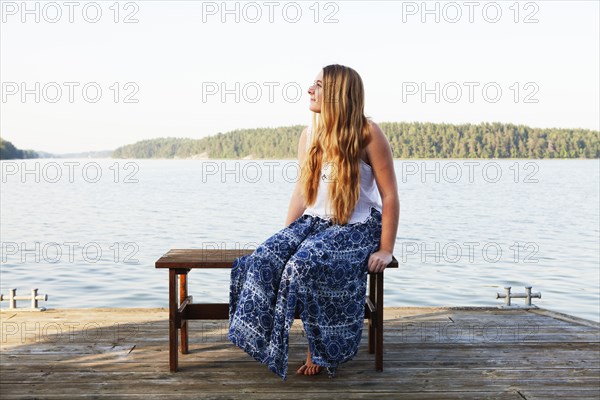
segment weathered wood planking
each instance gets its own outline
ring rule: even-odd
[[[237,398],[254,399],[301,398],[305,399],[326,398],[485,399],[597,399],[600,391],[600,324],[547,310],[504,310],[493,308],[408,308],[385,308],[385,367],[383,373],[372,370],[373,355],[368,354],[366,346],[366,326],[358,357],[339,368],[337,378],[330,380],[324,374],[314,377],[297,376],[292,374],[305,357],[306,342],[300,321],[295,321],[290,335],[289,378],[284,382],[228,341],[226,321],[190,321],[190,354],[180,356],[180,372],[168,373],[168,309],[84,309],[50,310],[38,313],[16,313],[4,310],[1,314],[0,395],[2,399],[29,398],[175,398],[198,397],[214,399]]]

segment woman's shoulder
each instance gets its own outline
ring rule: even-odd
[[[383,133],[383,132],[377,123],[371,120],[368,120],[369,131],[366,142],[365,147],[368,147],[373,141],[377,142],[383,140],[387,140],[387,139]]]
[[[366,143],[365,148],[367,155],[371,160],[376,157],[380,157],[382,152],[386,152],[390,146],[389,142],[387,138],[377,123],[369,120],[369,137]]]
[[[383,133],[381,129],[377,123],[371,120],[368,120],[369,127],[371,135],[372,134],[381,134]]]

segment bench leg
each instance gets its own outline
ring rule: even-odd
[[[375,326],[373,322],[372,316],[370,316],[368,320],[368,350],[371,355],[375,352]],[[374,274],[369,274],[369,297],[372,303],[372,304],[376,305],[375,290],[375,278]]]
[[[381,272],[376,274],[376,304],[377,316],[376,339],[376,371],[383,371],[383,313],[384,309],[383,296],[383,272]]]
[[[181,337],[181,354],[188,354],[188,321],[184,319],[181,323],[180,331]],[[187,273],[179,275],[179,305],[181,305],[188,295]]]
[[[175,269],[170,269],[169,272],[169,367],[171,372],[176,372],[178,367],[178,339],[177,334],[178,324],[177,312],[178,314],[178,308],[176,288],[177,275]]]

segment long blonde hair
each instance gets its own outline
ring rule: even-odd
[[[360,193],[360,153],[369,137],[369,120],[364,114],[364,87],[360,76],[354,69],[334,63],[323,68],[323,87],[320,116],[313,115],[313,137],[304,162],[301,168],[301,175],[303,180],[303,193],[307,206],[315,203],[321,176],[321,168],[325,160],[331,162],[333,174],[329,189],[329,202],[333,209],[332,223],[343,225],[348,222],[358,201]]]

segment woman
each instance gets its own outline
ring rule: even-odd
[[[298,149],[301,177],[297,182],[290,203],[285,227],[265,241],[251,254],[236,259],[232,266],[231,277],[228,338],[234,343],[285,380],[287,376],[288,336],[297,309],[302,320],[309,344],[306,362],[297,370],[298,374],[317,375],[325,366],[330,377],[334,376],[337,366],[357,355],[363,328],[367,272],[380,272],[391,262],[399,218],[399,203],[392,154],[389,143],[378,126],[364,117],[364,92],[361,78],[352,68],[331,64],[321,69],[309,91],[313,123],[301,133]]]

